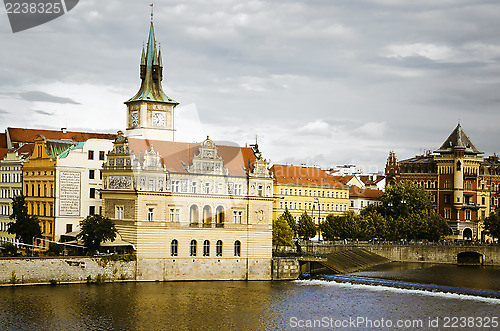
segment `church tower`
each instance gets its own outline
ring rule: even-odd
[[[157,44],[155,39],[153,21],[153,12],[151,12],[151,18],[149,34],[146,51],[143,46],[141,59],[140,70],[141,85],[139,90],[134,97],[125,102],[127,109],[127,122],[126,131],[128,137],[135,137],[156,140],[175,141],[175,120],[174,111],[178,103],[166,95],[162,88],[161,82],[163,78],[163,67],[160,47]]]

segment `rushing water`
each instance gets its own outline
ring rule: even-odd
[[[384,285],[360,284],[330,280],[301,280],[285,282],[207,282],[121,283],[99,285],[71,285],[0,288],[0,330],[240,330],[262,330],[337,329],[348,330],[393,329],[408,330],[449,329],[455,323],[457,329],[475,330],[487,324],[493,329],[500,314],[500,300],[473,295],[394,287],[389,283]],[[466,268],[447,266],[392,264],[349,276],[383,278],[400,282],[412,282],[461,287],[465,283],[468,287],[494,291],[498,290],[499,268]]]

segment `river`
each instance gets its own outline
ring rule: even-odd
[[[464,267],[440,265],[392,263],[348,276],[358,278],[383,279],[390,280],[384,285],[360,284],[330,280],[307,280],[272,282],[164,282],[114,283],[110,284],[0,287],[0,330],[325,330],[330,329],[353,330],[396,330],[499,329],[500,299],[456,293],[449,293],[439,290],[439,286],[465,287],[499,292],[500,267]],[[437,288],[424,290],[393,287],[390,282],[436,284]]]

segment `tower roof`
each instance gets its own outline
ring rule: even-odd
[[[475,155],[484,153],[476,148],[462,128],[459,123],[454,130],[438,150],[435,151],[436,153],[445,154],[453,153],[455,150],[460,149],[464,150],[464,154]]]
[[[124,103],[136,101],[153,101],[173,104],[177,105],[179,103],[168,97],[164,92],[161,85],[162,75],[162,70],[163,68],[161,58],[161,52],[157,51],[157,47],[154,32],[153,20],[151,21],[146,51],[144,54],[144,47],[141,59],[141,78],[142,80],[140,88],[136,95]]]

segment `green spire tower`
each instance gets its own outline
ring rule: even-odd
[[[140,69],[141,86],[135,96],[125,102],[127,106],[127,136],[132,137],[140,137],[148,139],[158,140],[175,141],[175,125],[174,110],[179,103],[168,97],[163,90],[161,83],[163,79],[163,67],[160,48],[157,44],[155,38],[153,20],[153,10],[151,10],[151,18],[149,34],[146,49],[143,46],[141,58]]]

